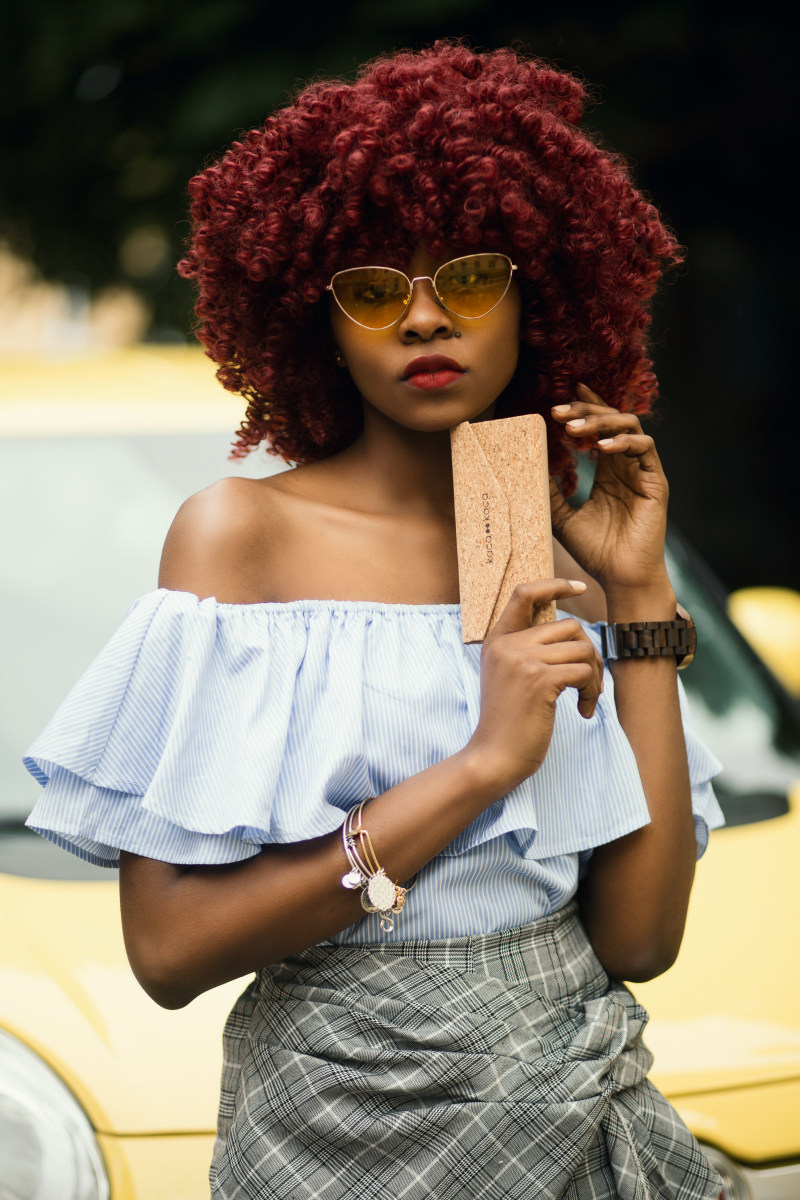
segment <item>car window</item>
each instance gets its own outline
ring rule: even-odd
[[[698,649],[694,661],[681,675],[691,702],[693,724],[698,734],[723,763],[724,772],[714,783],[729,825],[778,816],[787,809],[786,790],[800,778],[800,712],[726,616],[723,590],[686,541],[673,529],[668,538],[668,569],[680,602],[690,611],[698,630]]]

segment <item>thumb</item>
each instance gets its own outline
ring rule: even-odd
[[[583,593],[587,585],[581,581],[562,579],[548,579],[519,584],[514,590],[486,640],[528,628],[532,625],[535,611],[555,600],[574,597]]]

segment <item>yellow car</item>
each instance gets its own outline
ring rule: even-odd
[[[260,452],[239,465],[225,459],[240,405],[221,391],[203,354],[179,348],[142,348],[70,361],[6,364],[0,414],[0,487],[4,490],[1,563],[4,697],[0,765],[0,1192],[17,1200],[196,1200],[207,1195],[221,1060],[221,1029],[242,981],[214,990],[177,1013],[160,1009],[139,989],[128,967],[121,938],[115,874],[83,863],[22,828],[38,790],[19,764],[22,753],[138,595],[153,588],[162,537],[182,498],[216,478],[237,471],[259,475],[282,466]],[[678,595],[697,621],[700,650],[685,678],[699,734],[727,765],[717,790],[730,823],[715,834],[698,870],[685,942],[677,965],[662,978],[634,989],[653,1015],[647,1039],[656,1056],[653,1078],[675,1104],[726,1178],[728,1200],[785,1200],[800,1196],[800,887],[800,717],[795,704],[729,621],[721,598],[686,545],[670,534],[670,569]],[[737,617],[752,637],[765,636],[756,599]],[[799,664],[778,653],[772,667],[792,683]]]

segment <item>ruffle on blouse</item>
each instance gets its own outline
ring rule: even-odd
[[[225,863],[251,857],[264,845],[312,839],[340,828],[346,810],[460,750],[472,734],[479,716],[480,647],[462,645],[458,605],[421,606],[325,601],[233,605],[162,589],[141,598],[28,752],[24,764],[45,789],[27,824],[58,844],[99,865],[117,865],[120,849],[174,863]],[[593,720],[581,718],[571,689],[559,699],[552,745],[540,770],[483,813],[443,853],[456,855],[505,834],[523,857],[540,859],[587,850],[648,824],[649,816],[633,753],[616,717],[609,676]],[[700,853],[710,828],[723,822],[708,782],[720,765],[686,728]]]

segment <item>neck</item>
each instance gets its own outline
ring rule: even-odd
[[[454,511],[452,469],[449,429],[423,432],[399,426],[381,414],[368,411],[365,415],[364,429],[358,439],[343,455],[358,472],[375,511],[403,512],[439,516],[452,519]]]

